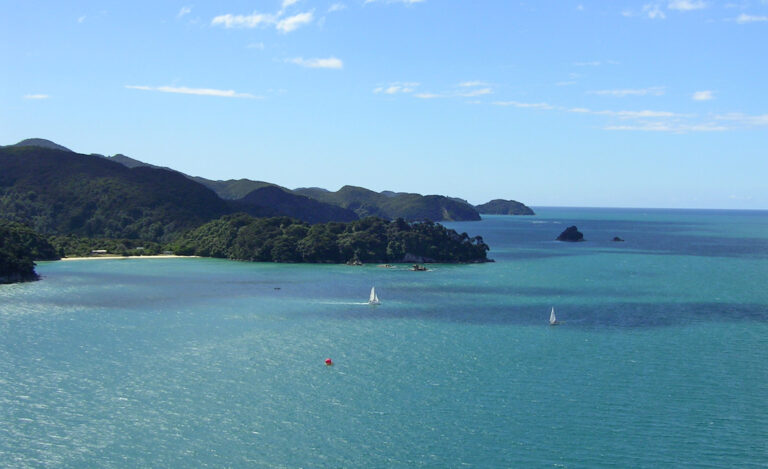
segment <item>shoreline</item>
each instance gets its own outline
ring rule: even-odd
[[[160,259],[183,258],[198,258],[201,256],[193,256],[171,255],[165,254],[161,255],[127,256],[112,255],[102,256],[72,257],[65,257],[58,260],[64,261],[78,261],[101,260],[113,260],[136,259]]]

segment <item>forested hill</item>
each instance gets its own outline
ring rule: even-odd
[[[401,219],[386,221],[379,218],[371,217],[347,223],[330,223],[310,225],[286,217],[266,218],[257,219],[246,215],[230,215],[206,224],[176,240],[171,248],[178,254],[194,255],[254,261],[325,263],[339,263],[353,261],[382,263],[389,262],[487,262],[488,247],[479,236],[471,238],[465,233],[459,234],[454,230],[431,222],[409,223]]]
[[[127,238],[167,241],[180,232],[193,228],[232,211],[231,207],[211,190],[173,171],[144,167],[130,168],[98,156],[85,155],[37,146],[11,146],[0,148],[0,214],[6,219],[23,223],[42,234],[71,234],[90,237]]]
[[[512,215],[535,215],[534,211],[529,207],[517,201],[513,200],[494,199],[484,204],[479,205],[475,207],[481,214]]]
[[[480,215],[474,207],[459,199],[436,195],[423,195],[412,193],[396,193],[387,191],[380,193],[356,186],[344,186],[339,191],[333,192],[317,188],[304,188],[294,189],[295,193],[352,210],[361,217],[374,216],[390,219],[401,218],[410,221],[424,220],[439,221],[463,221],[480,220]]]

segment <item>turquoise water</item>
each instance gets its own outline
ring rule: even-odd
[[[41,282],[0,287],[0,467],[767,467],[768,460],[768,212],[744,212],[538,208],[536,217],[488,217],[481,222],[451,223],[452,228],[484,236],[497,263],[479,265],[434,265],[429,272],[346,266],[255,264],[206,259],[155,259],[40,263]],[[577,245],[551,241],[572,223],[577,225],[589,241]],[[383,304],[374,308],[363,303],[374,284]],[[546,326],[550,306],[555,306],[562,326]],[[324,366],[326,356],[334,359],[334,367]]]

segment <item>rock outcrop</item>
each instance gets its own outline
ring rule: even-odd
[[[584,237],[582,233],[578,230],[575,225],[567,228],[555,239],[559,241],[570,242],[577,242],[584,241]]]

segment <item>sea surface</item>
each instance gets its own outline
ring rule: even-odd
[[[448,223],[452,228],[485,237],[496,263],[469,265],[431,265],[427,272],[364,266],[262,264],[209,259],[154,259],[40,262],[40,282],[0,286],[0,467],[146,468],[221,467],[330,468],[685,467],[768,467],[768,212],[551,208],[541,207],[535,217],[486,216],[482,222]],[[588,241],[574,244],[552,241],[564,228],[575,223]],[[364,304],[374,284],[382,302],[378,307]],[[555,307],[561,326],[547,325],[550,308]]]

